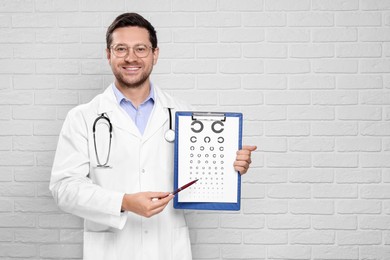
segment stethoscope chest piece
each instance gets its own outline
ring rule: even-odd
[[[165,139],[166,141],[171,143],[174,142],[175,138],[175,133],[173,129],[168,129],[165,133]]]

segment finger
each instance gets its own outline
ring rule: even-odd
[[[244,155],[238,154],[236,157],[236,161],[245,161],[249,163],[251,162],[251,158],[250,155]]]
[[[148,195],[150,199],[158,198],[157,199],[163,198],[169,195],[171,193],[167,192],[149,192]]]
[[[242,151],[243,150],[255,151],[257,148],[257,146],[251,145],[243,145],[242,147]]]

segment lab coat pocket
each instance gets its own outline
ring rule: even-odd
[[[116,239],[116,233],[112,232],[90,232],[84,231],[84,247],[83,260],[106,260],[108,259],[113,260],[117,260]]]
[[[173,233],[172,239],[173,251],[173,260],[190,260],[192,259],[191,252],[191,247],[189,237],[189,232],[187,226],[183,226],[185,227],[174,228]]]

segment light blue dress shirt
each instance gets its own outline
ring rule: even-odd
[[[140,104],[138,108],[135,107],[132,102],[123,95],[113,83],[112,87],[116,97],[118,104],[123,108],[133,121],[139,130],[141,134],[143,134],[147,124],[154,105],[154,89],[152,83],[149,95],[144,102]]]

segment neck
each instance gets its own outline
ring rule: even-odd
[[[143,84],[136,87],[130,87],[122,86],[119,82],[115,81],[115,84],[118,89],[126,98],[130,100],[135,107],[138,108],[141,103],[145,101],[145,99],[149,96],[151,88],[150,86],[150,82],[148,81]]]

